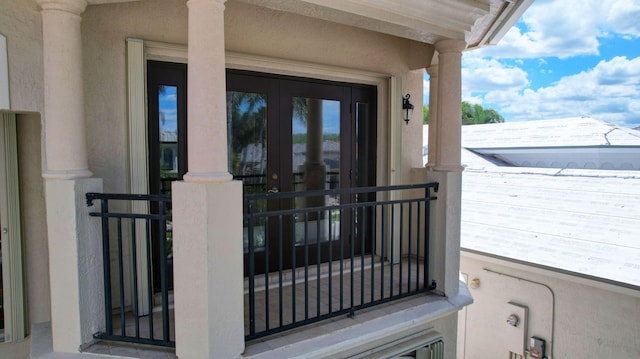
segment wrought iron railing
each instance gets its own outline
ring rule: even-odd
[[[147,195],[86,193],[87,205],[92,207],[94,201],[100,200],[100,209],[89,215],[101,218],[104,274],[105,308],[105,332],[95,333],[95,338],[172,347],[176,344],[171,330],[170,287],[172,283],[172,259],[171,250],[172,236],[171,213],[171,197],[166,195]],[[155,274],[153,270],[153,251],[157,254]],[[152,276],[159,276],[159,280],[153,280]]]
[[[245,268],[247,273],[245,298],[249,313],[245,317],[245,337],[250,340],[344,314],[352,316],[358,310],[435,289],[435,283],[428,280],[430,202],[436,199],[437,183],[425,184],[324,190],[300,192],[251,194],[245,196],[245,235],[248,244]]]
[[[265,336],[340,315],[353,315],[358,310],[431,290],[435,287],[429,280],[428,266],[430,202],[436,199],[437,183],[428,184],[324,190],[286,193],[245,194],[245,297],[248,312],[245,316],[245,336],[247,340]],[[171,197],[164,195],[142,195],[87,193],[87,204],[92,207],[95,201],[100,201],[100,208],[89,215],[101,218],[104,271],[105,309],[105,332],[96,333],[95,338],[164,346],[175,346],[171,301],[172,268],[171,247],[172,240]],[[154,273],[152,254],[155,250],[165,254],[161,256]]]

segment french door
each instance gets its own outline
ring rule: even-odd
[[[244,194],[270,192],[300,192],[333,188],[348,188],[358,186],[370,186],[375,184],[376,123],[376,88],[372,86],[324,81],[233,70],[227,70],[227,110],[228,168],[234,178],[243,182]],[[186,149],[186,83],[187,65],[147,61],[147,88],[149,128],[149,185],[151,194],[170,194],[171,181],[178,180],[187,172]],[[291,218],[283,239],[287,248],[295,247],[298,252],[304,251],[303,245],[311,239],[316,245],[307,246],[314,261],[326,261],[332,251],[337,252],[340,233],[353,233],[349,227],[358,221],[348,215],[326,211],[306,218]],[[279,258],[275,253],[277,236],[272,233],[275,227],[265,224],[254,234],[257,245],[256,269],[274,271],[281,259],[285,267],[292,267],[294,254]],[[314,207],[325,204],[348,202],[353,199],[322,196],[292,201],[265,203],[263,210]],[[159,265],[162,254],[156,250],[152,252],[154,272],[154,288],[159,288]],[[314,233],[304,238],[302,220],[314,222]],[[343,245],[354,246],[355,251],[370,250],[367,244],[363,247],[348,238],[342,238]],[[245,229],[244,241],[246,254],[248,241]]]
[[[376,92],[374,87],[251,73],[229,70],[227,74],[228,155],[229,172],[244,183],[244,193],[281,192],[298,192],[371,185],[375,184],[375,104]],[[349,213],[328,210],[303,216],[285,217],[284,232],[274,223],[262,222],[254,229],[255,267],[260,271],[273,271],[281,265],[288,269],[296,263],[294,257],[301,258],[306,250],[311,263],[337,257],[340,251],[350,251],[351,244],[360,251],[362,247],[350,238],[339,238],[353,232],[349,229],[354,222]],[[264,204],[262,210],[297,209],[343,203],[353,200],[345,197],[317,196],[292,200],[270,201]],[[283,255],[282,248],[295,248],[294,252]],[[244,244],[247,253],[248,239],[245,229]]]

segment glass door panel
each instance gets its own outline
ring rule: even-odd
[[[228,168],[234,179],[243,181],[243,194],[264,193],[267,189],[267,98],[266,94],[235,91],[227,91],[228,140]],[[263,251],[265,246],[265,218],[259,220],[263,223],[257,223],[254,229],[255,251]],[[243,240],[245,253],[248,253],[248,241],[247,224],[245,222]],[[264,211],[267,203],[258,203],[255,211]]]
[[[340,188],[340,165],[341,161],[340,144],[340,101],[298,97],[293,97],[292,102],[292,164],[293,190],[299,192]],[[299,215],[295,219],[294,233],[295,245],[301,245],[329,241],[338,239],[340,220],[339,211],[320,210],[311,212],[306,216]],[[339,203],[339,197],[327,196],[299,197],[294,205],[296,209],[303,208],[317,208]],[[308,234],[305,240],[305,230]]]
[[[160,186],[160,194],[171,194],[171,182],[179,179],[178,168],[178,137],[177,114],[178,109],[177,96],[177,86],[165,85],[158,85],[158,102],[159,150]]]

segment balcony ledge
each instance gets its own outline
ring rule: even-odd
[[[388,344],[394,342],[394,348],[401,351],[414,349],[410,346],[417,338],[421,344],[430,340],[437,340],[441,336],[433,328],[433,321],[453,314],[474,302],[465,284],[460,282],[458,295],[454,297],[443,297],[432,294],[414,296],[407,299],[356,312],[355,318],[336,318],[274,336],[249,342],[242,357],[246,359],[307,358],[335,358],[353,356],[366,352],[370,355],[388,349]]]

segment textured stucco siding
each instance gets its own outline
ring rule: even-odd
[[[508,353],[505,348],[508,343],[501,339],[507,330],[508,302],[514,302],[529,308],[528,321],[528,336],[537,336],[547,341],[546,355],[550,357],[550,343],[553,335],[553,358],[604,358],[631,359],[640,356],[640,323],[637,318],[640,311],[640,293],[606,284],[554,272],[475,255],[471,256],[463,254],[461,260],[461,271],[469,282],[476,278],[480,281],[479,288],[470,290],[475,303],[461,311],[459,339],[464,348],[459,350],[460,359],[477,359],[507,357]],[[493,272],[508,274],[504,276]]]

